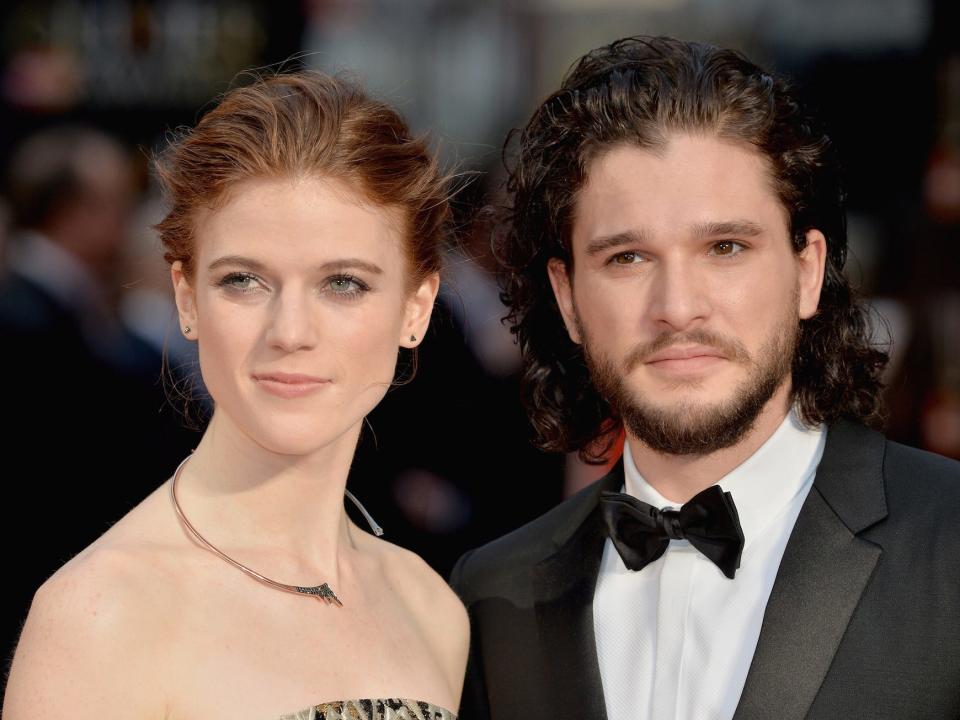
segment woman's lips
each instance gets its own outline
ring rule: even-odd
[[[304,396],[314,392],[330,384],[329,380],[301,374],[279,373],[255,375],[254,379],[261,388],[274,395],[286,398],[295,398]]]

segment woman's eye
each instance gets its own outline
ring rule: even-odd
[[[631,251],[626,251],[613,256],[612,261],[614,264],[625,265],[635,264],[641,261],[642,259],[638,253]]]
[[[731,256],[740,253],[744,248],[741,244],[733,241],[722,241],[716,243],[712,246],[710,254],[717,256]]]
[[[346,275],[331,277],[327,282],[327,287],[336,295],[351,297],[358,296],[370,289],[364,282],[355,277]]]
[[[251,274],[245,273],[230,273],[220,280],[219,285],[243,292],[249,291],[253,289],[252,283],[257,282],[257,278]]]

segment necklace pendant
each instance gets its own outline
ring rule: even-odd
[[[342,608],[342,603],[334,592],[326,582],[321,585],[309,587],[296,587],[297,592],[303,594],[313,595],[329,604],[334,604]]]

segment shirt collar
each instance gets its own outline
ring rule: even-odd
[[[799,493],[808,489],[822,456],[826,438],[826,428],[822,425],[811,428],[805,427],[793,408],[778,428],[755,453],[717,482],[724,491],[730,492],[736,505],[745,540],[745,546],[749,546],[751,540],[761,535],[781,514]],[[676,508],[677,504],[666,499],[644,479],[634,464],[628,443],[624,444],[624,456],[625,492],[644,502],[662,509],[668,507]]]

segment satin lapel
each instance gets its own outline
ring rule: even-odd
[[[545,681],[544,701],[551,706],[542,708],[541,717],[606,719],[606,711],[595,641],[592,605],[605,539],[597,499],[601,490],[621,490],[623,482],[622,465],[595,484],[586,516],[569,536],[556,538],[560,546],[556,553],[542,561],[534,569],[533,579],[536,596],[536,612],[542,656],[539,671]]]
[[[832,510],[815,485],[811,490],[799,516],[788,544],[767,606],[758,643],[734,720],[758,720],[775,717],[779,720],[799,720],[805,717],[823,681],[853,612],[881,554],[880,547],[856,537]]]
[[[881,434],[847,421],[829,426],[824,453],[816,472],[814,484],[800,513],[788,543],[765,612],[758,643],[734,720],[749,720],[776,717],[780,720],[798,720],[805,717],[826,675],[850,619],[880,557],[882,549],[856,535],[887,517],[883,470],[886,441]]]

